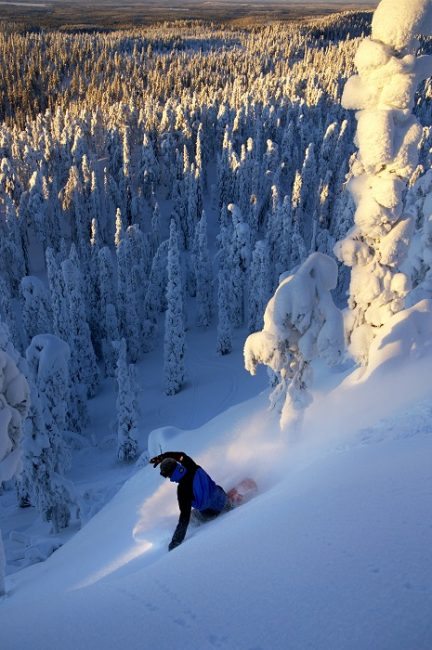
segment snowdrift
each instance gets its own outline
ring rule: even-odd
[[[185,542],[170,554],[166,549],[177,519],[175,488],[149,466],[138,470],[113,499],[74,538],[42,564],[30,567],[8,578],[8,596],[0,606],[0,639],[7,650],[85,649],[98,650],[189,647],[202,650],[216,648],[250,650],[319,648],[332,650],[373,648],[430,650],[432,639],[431,609],[432,595],[430,500],[432,439],[430,421],[430,388],[423,383],[423,369],[432,367],[426,337],[419,334],[414,356],[406,347],[394,346],[395,335],[381,341],[384,362],[360,382],[351,375],[319,373],[313,408],[306,419],[302,440],[290,440],[278,431],[277,414],[267,411],[267,393],[224,412],[199,430],[180,432],[171,427],[153,432],[150,442],[150,453],[166,446],[185,449],[200,462],[226,487],[246,474],[256,477],[261,493],[249,503],[198,529],[190,528]],[[381,395],[389,395],[360,422],[356,415],[373,403],[378,376]],[[400,375],[410,368],[404,403],[394,404],[401,392]],[[339,429],[333,407],[347,405],[339,414]],[[358,408],[353,417],[349,418],[349,405]],[[413,312],[407,313],[403,337]],[[327,435],[332,422],[333,436]]]

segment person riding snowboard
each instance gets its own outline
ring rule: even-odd
[[[204,521],[215,517],[225,510],[229,508],[229,502],[226,494],[222,487],[218,486],[213,480],[193,459],[183,452],[176,452],[172,451],[161,454],[150,459],[150,463],[156,468],[160,463],[160,474],[165,478],[170,478],[170,482],[178,482],[177,495],[180,512],[179,520],[168,549],[171,551],[182,543],[185,537],[190,520],[192,507],[199,512],[199,518]]]

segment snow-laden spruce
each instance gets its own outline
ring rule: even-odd
[[[32,276],[25,276],[21,282],[21,294],[23,298],[22,320],[28,344],[33,337],[39,334],[51,333],[53,328],[52,323],[52,311],[49,293],[45,286],[39,278]]]
[[[233,225],[231,246],[230,251],[230,266],[232,282],[231,298],[232,302],[231,309],[231,315],[232,323],[235,327],[239,327],[243,325],[245,317],[246,282],[247,272],[249,268],[251,255],[250,244],[250,230],[239,208],[234,204],[229,204],[227,209],[231,212]]]
[[[311,397],[308,390],[312,380],[311,361],[318,356],[331,366],[340,362],[344,349],[344,338],[342,314],[334,304],[331,294],[337,283],[337,265],[333,259],[320,253],[314,253],[303,263],[294,275],[288,275],[283,279],[267,306],[264,315],[264,328],[259,332],[253,333],[247,338],[244,349],[245,367],[251,374],[255,374],[257,364],[265,364],[275,373],[276,385],[271,396],[272,404],[280,410],[280,424],[282,429],[299,424],[304,408],[310,403]]]
[[[65,280],[58,260],[52,249],[48,248],[46,252],[46,260],[48,281],[51,295],[54,334],[60,339],[66,341],[72,346],[74,345],[73,335],[75,330],[73,329],[69,310],[69,303]],[[70,429],[76,431],[81,431],[88,421],[87,402],[87,389],[85,385],[79,381],[78,376],[75,378],[74,366],[76,365],[73,359],[70,367],[71,389],[70,394],[71,400],[69,406],[68,420]],[[79,312],[85,319],[85,311],[82,307]],[[86,320],[81,326],[87,326]],[[77,345],[77,352],[81,346]]]
[[[159,245],[153,258],[148,282],[144,302],[144,312],[151,321],[156,324],[158,314],[166,309],[166,290],[168,279],[167,273],[168,259],[169,240],[165,240]]]
[[[25,376],[18,368],[11,356],[0,349],[0,487],[3,482],[11,479],[21,469],[21,438],[23,422],[27,415],[30,402],[29,388]],[[4,578],[5,558],[0,530],[0,597],[5,593]]]
[[[269,263],[270,256],[269,253],[269,248],[266,241],[259,240],[256,244],[252,255],[249,290],[248,311],[248,329],[251,333],[256,331],[262,327],[264,310],[271,294],[271,283]]]
[[[103,338],[101,345],[106,376],[115,376],[116,355],[112,345],[112,328],[110,322],[113,316],[117,322],[116,307],[116,291],[114,277],[114,266],[112,254],[109,247],[102,247],[98,253],[98,280],[99,284],[100,314],[100,330]],[[115,340],[119,338],[118,333]],[[116,329],[114,326],[114,334]]]
[[[403,269],[410,277],[412,288],[405,302],[407,307],[411,307],[421,300],[432,298],[432,169],[423,174],[409,190],[405,202],[405,212],[411,215],[413,221],[417,226],[411,242],[407,257]]]
[[[406,256],[414,224],[410,213],[403,210],[403,199],[409,181],[417,167],[422,128],[412,113],[415,93],[420,83],[432,75],[432,56],[416,56],[418,45],[417,34],[432,34],[432,3],[428,0],[382,0],[373,17],[371,37],[362,41],[354,59],[359,74],[348,79],[342,99],[344,108],[357,110],[357,126],[356,143],[359,150],[353,166],[353,177],[348,186],[356,203],[355,224],[344,240],[336,244],[335,251],[340,260],[352,268],[349,301],[350,310],[349,339],[353,355],[362,365],[367,363],[370,344],[377,332],[392,316],[404,307],[404,300],[409,290],[409,278],[401,269]]]
[[[26,431],[27,436],[25,448],[27,467],[26,476],[32,504],[36,506],[44,519],[51,522],[54,534],[68,526],[74,513],[80,512],[73,486],[63,475],[71,467],[71,455],[64,436],[67,428],[70,383],[69,378],[69,365],[70,353],[69,346],[56,336],[45,334],[34,337],[26,352],[27,360],[34,384],[32,394],[35,402],[32,406],[32,430]]]
[[[185,376],[185,328],[183,302],[183,282],[176,222],[172,220],[170,226],[170,232],[168,256],[168,280],[166,292],[167,306],[165,317],[164,352],[164,382],[166,395],[173,395],[181,390]]]
[[[66,293],[69,322],[69,335],[68,340],[71,351],[71,379],[75,386],[83,386],[88,396],[94,396],[99,382],[99,372],[96,361],[95,353],[91,339],[89,326],[86,316],[85,304],[83,301],[82,278],[79,265],[73,255],[75,246],[71,246],[71,256],[61,264]]]
[[[23,242],[22,234],[17,216],[17,210],[11,197],[5,192],[3,192],[4,215],[0,222],[0,268],[2,268],[4,279],[11,291],[15,291],[18,289],[21,279],[26,273],[26,257]],[[4,158],[0,163],[0,193],[2,186],[2,170],[10,163]],[[10,177],[7,183],[11,183]]]
[[[63,340],[69,340],[69,335],[70,323],[68,311],[68,303],[65,283],[58,259],[51,247],[46,250],[46,265],[48,281],[51,298],[53,321],[53,333]]]
[[[219,270],[218,281],[218,314],[217,337],[216,352],[222,356],[228,354],[232,351],[232,336],[231,313],[231,280],[229,272],[225,267]]]
[[[22,430],[22,423],[27,414],[29,406],[29,390],[27,381],[23,373],[19,371],[13,359],[5,352],[0,350],[0,483],[9,480],[20,468],[21,457],[20,442]]]
[[[196,255],[194,272],[195,272],[196,295],[197,301],[197,325],[207,327],[210,325],[212,319],[213,293],[212,270],[208,247],[207,230],[207,219],[204,210],[200,220],[197,224],[195,232],[196,246]]]
[[[119,324],[121,333],[127,338],[128,344],[128,353],[131,361],[135,362],[139,357],[140,336],[138,318],[136,306],[136,297],[131,293],[132,285],[130,280],[131,270],[129,266],[129,249],[128,240],[124,237],[119,241],[116,249],[117,257],[117,303]],[[129,299],[133,300],[129,306]]]
[[[62,474],[70,468],[71,462],[70,452],[64,438],[64,434],[67,428],[67,412],[70,399],[69,394],[70,387],[69,372],[70,350],[68,345],[56,336],[48,334],[42,334],[34,337],[26,351],[26,358],[30,369],[37,386],[43,410],[43,415],[49,438],[54,470]]]
[[[137,417],[134,399],[137,390],[133,384],[134,378],[134,374],[127,362],[127,351],[125,338],[117,343],[117,351],[118,355],[117,364],[117,370],[116,374],[118,387],[117,406],[117,458],[121,461],[130,461],[135,459],[137,454]]]

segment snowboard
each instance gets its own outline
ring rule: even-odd
[[[237,507],[241,505],[251,499],[256,494],[258,489],[256,483],[253,479],[249,478],[245,478],[227,492],[228,500],[231,507]]]

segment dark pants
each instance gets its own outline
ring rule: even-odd
[[[232,505],[227,498],[224,507],[220,510],[215,510],[210,508],[200,511],[196,509],[193,509],[191,515],[191,521],[197,523],[203,523],[211,520],[215,518],[222,513],[228,511],[232,509]]]

